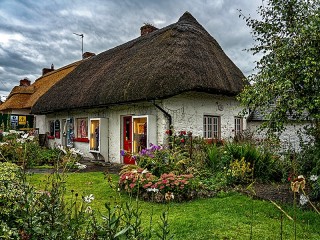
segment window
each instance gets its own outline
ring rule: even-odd
[[[87,119],[85,118],[78,118],[77,121],[77,138],[88,138],[88,130]]]
[[[203,124],[203,128],[204,138],[220,139],[221,133],[220,118],[219,116],[215,116],[205,115],[204,117]]]
[[[235,118],[234,125],[234,129],[235,135],[239,135],[242,131],[243,129],[243,118],[239,117],[235,117],[234,120]]]
[[[49,128],[48,137],[51,139],[53,139],[55,134],[54,130],[55,128],[55,121],[53,120],[51,121],[49,121]]]

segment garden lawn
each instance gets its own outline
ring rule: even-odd
[[[71,199],[72,195],[79,194],[79,198],[90,194],[94,194],[94,201],[90,204],[92,208],[101,212],[102,214],[106,212],[104,205],[107,202],[114,204],[127,201],[133,201],[134,206],[138,204],[142,212],[143,227],[148,228],[150,223],[150,216],[153,214],[152,220],[154,229],[157,229],[161,213],[169,208],[169,223],[171,231],[174,235],[174,239],[250,239],[250,233],[252,227],[252,239],[279,239],[282,233],[282,239],[294,239],[294,222],[283,216],[281,216],[280,212],[274,205],[267,201],[253,200],[249,197],[236,193],[220,193],[217,197],[208,199],[199,199],[191,202],[179,203],[159,204],[139,201],[137,202],[126,194],[117,192],[117,182],[119,178],[117,175],[110,175],[112,182],[108,181],[109,178],[100,172],[92,172],[88,173],[68,173],[66,180],[67,198]],[[304,211],[297,209],[297,239],[320,239],[320,216],[311,211]],[[28,181],[38,189],[44,189],[45,181],[51,174],[33,174],[28,177]],[[294,208],[290,206],[281,206],[291,217],[295,216]],[[281,232],[281,217],[283,217],[282,228]]]

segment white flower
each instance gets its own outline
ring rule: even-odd
[[[83,201],[87,203],[91,203],[94,199],[94,195],[92,194],[91,194],[88,196],[83,197]]]
[[[318,180],[318,176],[316,175],[311,175],[310,178],[311,181],[317,181]]]
[[[67,153],[63,146],[62,145],[58,145],[57,148],[65,154],[67,154]]]
[[[303,194],[301,194],[300,197],[300,203],[301,205],[305,205],[308,201],[308,198]]]
[[[85,210],[85,213],[91,214],[92,212],[92,208],[89,206],[87,206]]]
[[[146,169],[144,169],[141,174],[144,174],[148,172],[148,170]]]
[[[35,137],[36,136],[28,136],[27,140],[28,138],[28,140],[33,141]]]
[[[87,166],[84,164],[82,164],[78,162],[76,162],[75,165],[77,168],[81,170],[86,168]]]
[[[80,154],[78,155],[83,155],[83,153],[78,149],[72,148],[71,147],[70,152],[75,155]]]
[[[155,188],[147,188],[146,190],[149,192],[155,192],[155,193],[159,192],[159,189]]]
[[[16,140],[18,144],[19,143],[25,143],[25,139],[23,138],[18,139]]]
[[[21,137],[24,139],[27,139],[29,135],[27,132],[25,135],[24,133]]]
[[[132,173],[137,173],[137,170],[135,168],[133,171],[132,169]]]

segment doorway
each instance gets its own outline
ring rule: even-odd
[[[124,157],[124,164],[135,164],[135,160],[131,157],[132,151],[132,118],[131,116],[127,116],[123,118],[123,148],[126,152],[127,153]]]

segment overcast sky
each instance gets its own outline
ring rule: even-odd
[[[13,87],[19,84],[19,80],[26,77],[33,82],[40,77],[44,67],[49,68],[53,62],[56,69],[81,59],[81,37],[72,33],[84,34],[84,52],[89,51],[97,54],[140,36],[140,27],[146,23],[150,23],[159,28],[175,23],[185,11],[189,11],[198,21],[219,43],[225,52],[243,72],[247,77],[255,66],[254,61],[257,59],[243,49],[251,47],[253,43],[249,28],[239,16],[238,8],[242,10],[244,14],[257,18],[256,11],[261,2],[260,0],[44,0],[0,0],[0,97],[7,96]]]

